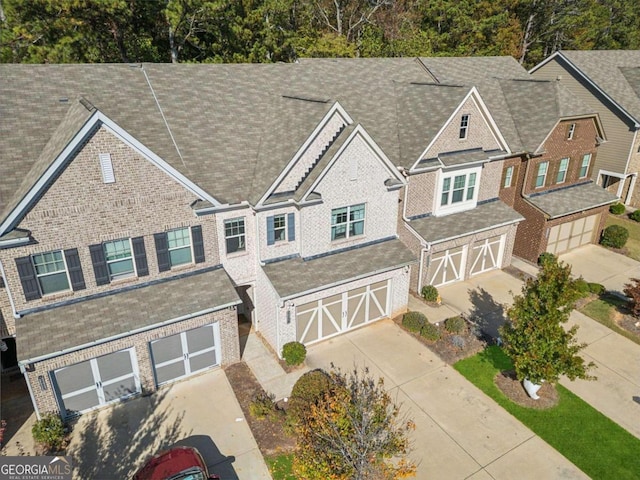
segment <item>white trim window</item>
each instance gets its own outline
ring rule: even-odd
[[[514,166],[508,166],[505,172],[505,178],[503,186],[503,188],[507,188],[511,187],[512,179],[514,170]]]
[[[563,158],[560,162],[559,166],[558,175],[557,173],[556,183],[560,184],[565,182],[567,174],[567,172],[569,164],[569,158]]]
[[[224,221],[225,229],[226,250],[227,254],[246,250],[245,235],[245,220],[243,216],[238,218],[230,219]]]
[[[331,220],[331,241],[348,238],[364,234],[365,212],[365,204],[358,204],[356,205],[332,209]]]
[[[32,255],[32,260],[34,267],[37,280],[42,294],[46,295],[62,291],[66,291],[70,290],[70,284],[63,252],[62,250],[59,250]]]
[[[535,184],[535,188],[540,188],[544,186],[545,184],[549,161],[546,162],[542,162],[538,165],[538,169]]]
[[[480,169],[459,171],[448,173],[444,173],[439,186],[439,209],[448,213],[452,211],[460,211],[474,207],[477,201],[477,197],[480,173]]]
[[[584,155],[582,161],[580,171],[579,178],[585,178],[588,176],[589,166],[590,166],[591,154],[589,153]]]
[[[460,122],[459,135],[459,139],[466,139],[468,134],[469,123],[470,119],[470,115],[466,114],[462,114]]]
[[[131,242],[130,239],[121,239],[103,243],[104,254],[109,274],[111,280],[115,280],[130,277],[135,275],[135,269],[133,259]]]
[[[190,228],[186,227],[168,231],[167,234],[168,248],[171,268],[172,267],[193,262],[193,258],[191,244],[192,244],[191,239]]]
[[[278,214],[274,215],[273,222],[274,242],[286,241],[286,229],[287,231],[286,222],[286,214]]]
[[[572,140],[574,137],[576,126],[576,124],[575,123],[571,123],[568,128],[567,133],[567,135],[566,139],[568,140]]]

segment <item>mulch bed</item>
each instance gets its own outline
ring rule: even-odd
[[[250,413],[249,407],[253,399],[260,393],[264,392],[259,383],[247,365],[242,361],[226,368],[225,372],[254,437],[263,456],[270,456],[285,453],[293,450],[295,446],[295,439],[286,433],[284,429],[286,414],[281,411],[277,411],[272,415],[264,419],[256,419]]]
[[[551,408],[557,405],[559,401],[559,396],[555,385],[548,383],[543,383],[538,393],[540,397],[537,401],[529,397],[521,382],[517,380],[514,371],[504,371],[498,373],[494,379],[496,386],[513,402],[524,407],[538,409],[546,409]]]

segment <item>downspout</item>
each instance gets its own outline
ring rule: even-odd
[[[631,180],[629,188],[625,199],[624,204],[627,205],[631,202],[632,198],[633,190],[634,190],[637,179],[638,174],[634,172],[631,176]]]
[[[31,384],[30,383],[25,366],[23,364],[19,364],[20,371],[24,375],[26,384],[28,388],[29,393],[34,409],[37,419],[37,420],[41,420],[41,416],[36,402],[35,399]]]
[[[2,276],[5,286],[11,307],[14,318],[17,319],[21,318],[21,317],[17,312],[12,296],[3,265],[1,259],[0,262],[0,275]]]

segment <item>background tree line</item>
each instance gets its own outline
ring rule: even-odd
[[[0,61],[32,63],[109,62],[288,62],[300,57],[355,57],[512,55],[526,66],[534,65],[554,51],[560,49],[640,49],[640,2],[636,0],[0,0]]]

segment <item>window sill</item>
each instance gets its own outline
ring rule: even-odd
[[[64,290],[66,291],[62,291],[48,294],[43,294],[41,298],[42,300],[47,301],[57,300],[59,299],[68,297],[73,296],[74,292],[73,290]]]
[[[248,255],[248,253],[246,249],[245,250],[233,252],[234,253],[227,253],[225,254],[227,259],[231,259],[241,257]]]
[[[116,285],[118,286],[124,284],[131,283],[136,281],[140,278],[138,276],[133,275],[128,277],[111,280],[110,285]]]
[[[178,265],[176,266],[172,266],[169,271],[174,272],[179,271],[186,270],[194,266],[196,264],[192,263],[187,263],[185,264]]]
[[[333,246],[338,245],[338,246],[343,244],[350,243],[354,241],[366,240],[367,236],[364,234],[360,235],[357,235],[346,238],[343,238],[335,240],[331,240],[331,245]]]

